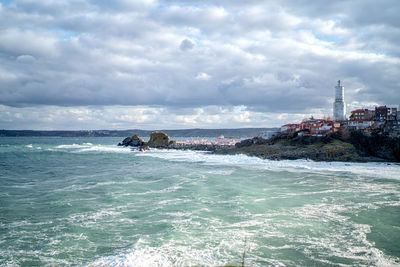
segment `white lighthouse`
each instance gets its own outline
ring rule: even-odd
[[[344,98],[344,86],[342,86],[340,80],[339,80],[337,85],[335,88],[335,100],[333,110],[333,116],[335,121],[339,121],[346,120],[346,108]]]

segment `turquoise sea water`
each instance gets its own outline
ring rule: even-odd
[[[201,152],[156,150],[141,152],[115,146],[122,138],[0,138],[0,266],[41,266],[45,265],[112,266],[206,266],[241,265],[245,249],[245,266],[400,266],[400,165],[380,163],[318,163],[310,161],[271,161],[239,155],[235,156],[213,155]]]

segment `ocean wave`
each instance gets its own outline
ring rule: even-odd
[[[85,143],[80,145],[81,144],[77,144],[74,143],[74,144],[63,145],[59,145],[54,148],[63,149],[69,149],[82,148],[88,147],[92,146],[87,144],[89,143]]]
[[[133,151],[128,148],[124,147],[112,146],[96,145],[92,145],[94,146],[91,146],[77,150],[76,152],[80,153],[85,152],[96,152],[115,153],[130,153]]]
[[[152,150],[145,153],[139,153],[138,156],[159,158],[171,161],[203,163],[209,165],[239,166],[244,168],[248,167],[276,171],[307,172],[330,173],[328,172],[338,173],[362,175],[373,177],[378,177],[399,180],[400,165],[396,163],[372,163],[336,162],[317,162],[310,160],[283,160],[277,161],[242,155],[221,155],[211,154],[206,152],[192,151],[160,150]]]
[[[75,153],[94,152],[116,153],[129,153],[132,151],[130,148],[117,146],[115,145],[94,145],[93,143],[85,142],[87,143],[77,144],[67,144],[59,145],[54,148],[59,149],[65,149]]]
[[[27,144],[29,145],[25,145],[25,148],[34,149],[38,150],[42,150],[43,149],[39,146],[36,146],[32,144]]]

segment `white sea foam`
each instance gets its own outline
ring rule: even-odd
[[[134,249],[131,250],[126,253],[122,253],[118,255],[103,258],[96,261],[91,265],[98,266],[130,266],[153,267],[187,266],[221,266],[226,265],[231,257],[224,255],[227,257],[218,257],[220,253],[218,249],[212,248],[198,249],[194,248],[188,244],[179,244],[167,243],[159,247],[152,247],[147,244],[149,242],[139,239]]]
[[[115,145],[95,145],[91,143],[87,142],[89,143],[77,144],[71,144],[59,145],[54,148],[59,149],[64,149],[68,150],[72,152],[80,153],[85,152],[94,152],[115,153],[130,153],[132,150],[130,148],[117,146]]]
[[[33,144],[29,144],[24,147],[30,148],[33,148]]]
[[[129,153],[133,152],[128,148],[124,147],[113,146],[97,145],[93,145],[85,148],[82,148],[76,151],[77,152],[96,152],[115,153]]]
[[[61,145],[56,146],[56,148],[61,149],[70,149],[83,148],[88,147],[91,145],[85,144],[81,144],[83,145],[77,144],[73,143],[75,144]]]
[[[317,162],[309,160],[285,160],[277,161],[269,160],[243,155],[219,155],[196,151],[155,150],[152,150],[147,153],[138,153],[137,156],[151,157],[155,157],[171,161],[190,162],[197,162],[209,165],[221,165],[236,166],[256,168],[277,171],[306,172],[310,172],[327,173],[332,172],[336,173],[340,172],[373,177],[377,177],[395,179],[400,179],[400,165],[395,163],[368,163],[334,162]]]
[[[82,143],[84,144],[61,145],[57,146],[58,149],[67,149],[77,153],[91,152],[118,153],[134,153],[138,156],[147,157],[155,157],[171,161],[188,162],[196,162],[208,165],[220,165],[248,167],[276,171],[305,172],[310,172],[327,173],[332,172],[336,173],[340,172],[344,173],[377,177],[395,179],[400,179],[400,165],[395,163],[363,163],[329,162],[317,162],[309,160],[285,160],[277,161],[269,160],[243,155],[218,155],[200,151],[180,150],[170,150],[152,149],[144,153],[140,153],[129,148],[112,145],[94,145],[91,143]],[[224,171],[226,175],[230,174],[231,171]],[[216,174],[222,174],[215,170]]]

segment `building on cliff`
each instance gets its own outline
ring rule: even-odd
[[[280,132],[285,133],[293,133],[297,132],[301,130],[301,125],[299,124],[295,124],[289,123],[291,124],[286,124],[282,126],[281,125]]]
[[[366,132],[370,130],[377,129],[384,133],[388,133],[394,136],[400,135],[400,121],[398,109],[397,107],[388,107],[385,105],[383,106],[379,106],[372,109],[357,109],[352,111],[348,122],[344,123],[344,127],[353,130],[363,130]]]
[[[299,134],[306,136],[320,136],[325,135],[329,133],[338,131],[340,127],[340,123],[335,121],[320,119],[308,119],[310,120],[306,120],[299,124],[286,124],[281,127],[281,132],[283,133],[287,133],[287,134],[299,132]]]
[[[397,113],[397,108],[395,107],[387,107],[386,105],[384,106],[375,107],[376,120],[381,121],[385,121],[389,120],[390,121],[394,121],[398,120]]]
[[[339,80],[337,85],[335,88],[335,99],[333,109],[333,119],[336,121],[345,121],[346,119],[346,107],[344,97],[344,86],[342,85],[340,80]]]
[[[375,116],[375,110],[363,109],[357,109],[352,111],[351,110],[350,120],[373,120]]]
[[[350,121],[359,120],[365,121],[366,120],[371,120],[380,122],[391,121],[398,121],[399,117],[397,107],[389,107],[385,106],[381,106],[377,107],[376,106],[374,110],[366,109],[358,109],[351,111],[351,113],[350,118],[349,116]]]

